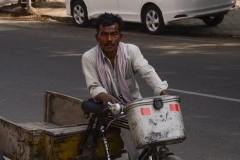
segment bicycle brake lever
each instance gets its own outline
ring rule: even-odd
[[[110,106],[106,108],[102,111],[104,113],[108,111],[110,111]]]

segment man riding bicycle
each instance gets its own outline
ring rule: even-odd
[[[122,36],[121,31],[124,25],[121,16],[115,15],[108,13],[104,13],[98,17],[96,24],[96,28],[97,32],[95,36],[98,43],[95,47],[84,53],[82,60],[82,66],[83,72],[85,76],[87,87],[91,95],[96,102],[102,102],[105,108],[108,107],[108,102],[115,103],[120,103],[125,105],[131,102],[136,99],[142,98],[139,89],[138,85],[135,78],[136,73],[140,74],[142,78],[144,78],[146,82],[154,91],[155,96],[167,94],[166,90],[168,86],[167,82],[161,80],[155,71],[153,67],[149,65],[147,60],[143,56],[140,51],[138,47],[132,44],[128,44],[121,42]],[[121,129],[121,137],[124,143],[126,149],[131,159],[132,160],[136,160],[140,153],[135,147],[129,130]]]

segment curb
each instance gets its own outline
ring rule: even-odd
[[[20,13],[14,12],[3,10],[0,9],[0,13],[3,14],[9,14],[19,16],[21,16]]]
[[[62,22],[73,23],[73,21],[71,17],[61,17],[46,15],[40,15],[40,17],[53,19],[54,20],[58,20],[56,21]]]

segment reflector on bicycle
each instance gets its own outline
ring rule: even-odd
[[[151,115],[150,109],[148,108],[140,108],[141,114],[144,115]]]
[[[179,111],[178,104],[171,104],[169,105],[170,107],[170,111]]]

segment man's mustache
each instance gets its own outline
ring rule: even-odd
[[[114,46],[116,45],[112,43],[109,43],[105,44],[105,46]]]

